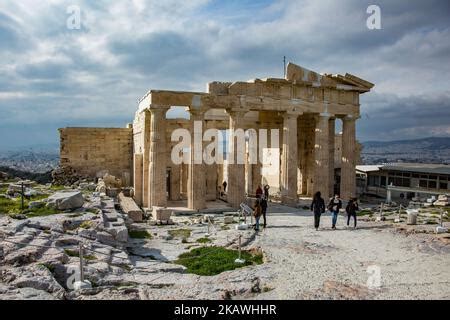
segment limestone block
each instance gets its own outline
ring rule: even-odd
[[[122,193],[118,194],[118,199],[124,213],[135,222],[142,222],[143,218],[143,212],[135,202],[133,198],[129,197],[127,197]]]
[[[47,201],[47,206],[50,207],[56,208],[60,210],[74,209],[82,207],[84,203],[84,199],[82,193],[79,191],[75,191],[64,191],[58,192],[50,196]]]
[[[114,222],[118,220],[118,213],[115,211],[104,211],[103,214],[103,220],[106,222]]]
[[[210,220],[212,224],[214,221],[214,217],[213,215],[205,214],[203,217],[203,221],[204,223],[208,223]]]
[[[224,219],[224,223],[226,224],[230,224],[234,223],[234,217],[232,216],[225,216]]]
[[[158,220],[169,220],[172,214],[172,210],[166,208],[154,206],[153,208],[152,215],[153,219]]]

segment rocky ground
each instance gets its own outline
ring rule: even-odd
[[[450,281],[448,277],[450,258],[450,233],[434,234],[437,221],[437,208],[429,208],[422,212],[417,226],[405,225],[405,214],[401,223],[393,223],[398,216],[396,209],[386,207],[383,221],[375,222],[379,208],[375,204],[364,206],[357,230],[345,228],[344,216],[339,217],[338,230],[330,230],[331,219],[328,214],[322,217],[322,228],[317,232],[312,226],[312,217],[304,202],[297,209],[270,203],[267,228],[256,233],[252,230],[236,230],[240,217],[234,212],[209,214],[212,223],[208,224],[203,214],[186,214],[181,212],[172,217],[171,224],[156,224],[152,219],[137,224],[123,213],[114,195],[107,196],[104,191],[105,183],[80,182],[67,188],[29,184],[26,191],[31,198],[25,205],[33,208],[23,214],[0,214],[0,299],[66,299],[75,300],[98,299],[450,299]],[[201,246],[216,246],[237,249],[240,235],[244,250],[263,253],[265,263],[240,268],[213,276],[201,276],[187,273],[185,267],[175,263],[179,255]],[[1,187],[6,192],[1,203],[10,210],[17,210],[17,205],[17,181]],[[92,289],[73,290],[74,281],[79,280],[79,244],[83,245],[84,277],[92,283]],[[447,217],[444,226],[450,226]]]

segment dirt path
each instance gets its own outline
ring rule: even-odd
[[[393,231],[392,227],[376,225],[366,222],[360,222],[357,230],[346,229],[344,217],[339,217],[338,230],[331,230],[331,218],[328,214],[322,217],[321,230],[317,231],[312,227],[312,215],[306,211],[298,211],[292,214],[292,209],[274,205],[268,218],[270,226],[258,235],[254,244],[262,247],[270,261],[259,272],[267,271],[274,276],[272,286],[273,290],[260,294],[256,298],[280,299],[450,299],[450,248],[437,241],[432,241],[424,235],[407,236]],[[369,284],[377,285],[377,270],[380,274],[380,287],[369,289],[367,284],[370,276]]]

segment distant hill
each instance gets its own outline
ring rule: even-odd
[[[431,137],[422,139],[408,140],[386,141],[369,141],[362,143],[363,147],[361,156],[364,164],[374,164],[386,162],[395,162],[399,161],[408,162],[437,163],[450,163],[450,137]]]
[[[20,171],[35,173],[45,173],[57,167],[59,160],[59,150],[54,148],[41,148],[32,148],[9,150],[0,152],[0,166],[6,167]]]

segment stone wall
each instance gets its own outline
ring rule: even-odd
[[[121,179],[127,185],[131,184],[133,151],[133,141],[132,128],[78,128],[71,127],[59,129],[60,135],[60,166],[68,165],[75,169],[79,174],[94,177],[101,171],[105,171]]]

